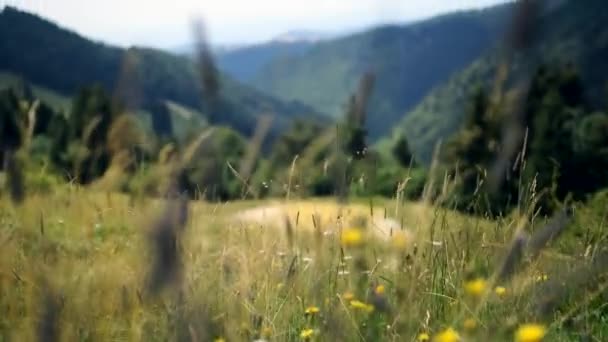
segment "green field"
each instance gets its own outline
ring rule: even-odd
[[[33,95],[41,101],[49,105],[55,110],[68,113],[71,108],[71,99],[67,96],[62,95],[54,91],[44,87],[33,85],[32,87]],[[7,88],[18,87],[22,80],[21,78],[12,73],[0,71],[0,88]]]
[[[606,233],[601,234],[602,217],[594,216],[592,209],[579,209],[565,236],[534,258],[529,253],[510,281],[498,282],[495,278],[516,230],[525,226],[525,215],[493,221],[465,216],[421,203],[399,203],[395,200],[358,201],[341,207],[332,200],[241,201],[224,204],[189,202],[185,227],[179,227],[176,211],[163,200],[132,198],[114,193],[97,193],[82,188],[65,186],[57,188],[52,194],[29,196],[21,206],[14,206],[5,198],[0,206],[0,340],[34,340],[45,334],[66,341],[136,340],[249,341],[255,340],[292,341],[307,339],[319,341],[413,341],[433,335],[435,341],[454,341],[452,331],[467,341],[511,341],[520,324],[539,323],[547,331],[546,341],[570,341],[589,336],[595,341],[608,339],[605,288],[597,278],[572,279],[571,269],[585,267],[606,241]],[[153,291],[151,276],[159,257],[159,245],[151,237],[164,226],[177,234],[175,264],[166,263],[159,291]],[[539,306],[549,297],[558,310],[549,315],[539,314]],[[564,293],[552,286],[564,282],[573,282]],[[543,226],[544,220],[536,217],[533,230]],[[393,226],[386,226],[387,218],[394,218]],[[578,291],[589,283],[588,291]]]

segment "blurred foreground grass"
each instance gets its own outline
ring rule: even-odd
[[[538,307],[556,291],[554,285],[568,282],[573,271],[589,264],[607,243],[603,218],[581,208],[565,234],[535,260],[532,255],[508,282],[498,283],[495,276],[523,219],[515,215],[494,221],[459,215],[448,210],[419,203],[397,203],[394,199],[355,203],[342,207],[330,200],[247,201],[224,204],[190,202],[186,227],[178,242],[180,276],[160,293],[150,292],[146,284],[154,255],[148,239],[150,228],[163,212],[165,200],[133,199],[123,195],[99,193],[75,187],[58,187],[54,194],[29,196],[18,208],[2,198],[0,208],[0,341],[54,340],[79,341],[152,341],[159,340],[292,341],[305,339],[323,341],[414,341],[418,340],[453,341],[535,341],[546,332],[545,341],[608,340],[608,316],[605,267],[563,292],[556,292],[560,298],[549,315],[539,314]],[[528,231],[544,225],[544,220],[536,219]],[[519,329],[525,324],[540,324],[525,330]]]

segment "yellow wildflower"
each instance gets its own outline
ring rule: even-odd
[[[505,287],[501,286],[497,286],[495,289],[496,296],[497,295],[501,297],[505,296],[507,291]]]
[[[427,333],[420,333],[418,336],[417,340],[420,342],[430,341],[430,335]]]
[[[407,246],[409,241],[408,240],[408,235],[405,233],[401,231],[397,231],[393,233],[392,238],[392,242],[393,246],[397,249],[405,249]]]
[[[547,274],[541,273],[543,274],[538,274],[535,279],[537,283],[538,282],[544,282],[548,280],[548,278]]]
[[[217,337],[219,338],[214,339],[214,342],[225,342],[227,341],[223,338],[221,337]]]
[[[430,335],[427,333],[420,333],[418,336],[417,340],[421,342],[425,341],[429,341],[430,339]]]
[[[318,307],[314,306],[311,306],[307,308],[306,307],[305,314],[309,315],[313,315],[314,314],[319,313],[320,309]]]
[[[476,296],[476,297],[480,296],[484,293],[487,284],[484,278],[476,278],[476,279],[470,280],[466,282],[464,286],[467,293],[472,296]]]
[[[303,339],[310,339],[314,334],[314,330],[309,328],[308,328],[301,331],[300,336]]]
[[[379,285],[377,285],[375,289],[375,293],[378,295],[383,295],[385,292],[385,286],[381,284]]]
[[[263,327],[260,333],[261,337],[266,338],[267,338],[271,337],[272,333],[272,329],[269,327]]]
[[[525,324],[520,326],[515,333],[515,342],[540,342],[546,334],[546,329],[543,325],[537,324]]]
[[[475,319],[469,318],[470,319],[466,319],[463,323],[463,328],[468,331],[472,331],[476,329],[477,327],[477,322]]]
[[[440,333],[434,337],[433,341],[436,342],[456,342],[460,341],[460,337],[456,331],[451,328],[448,328]]]
[[[345,292],[342,296],[343,299],[349,301],[353,299],[354,299],[354,294],[352,292],[348,291],[349,292]]]
[[[350,301],[350,304],[353,308],[363,310],[361,311],[371,312],[374,310],[374,306],[369,304],[367,304],[357,300],[354,300]]]
[[[363,242],[363,234],[361,230],[356,228],[347,228],[342,231],[341,238],[341,242],[343,246],[348,246],[353,247],[361,245]]]

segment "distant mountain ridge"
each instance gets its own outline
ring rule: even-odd
[[[390,132],[394,125],[435,87],[448,80],[450,76],[466,67],[503,38],[511,18],[513,3],[508,3],[481,10],[461,11],[405,25],[388,25],[340,38],[319,42],[303,53],[274,60],[259,71],[250,83],[265,92],[284,100],[297,100],[312,106],[318,111],[337,117],[342,115],[350,94],[354,91],[361,75],[368,71],[375,72],[376,85],[368,111],[369,115],[367,126],[370,136],[374,140]]]
[[[301,55],[310,49],[316,43],[309,41],[280,41],[275,40],[264,43],[248,46],[224,52],[216,53],[216,58],[219,69],[240,81],[247,84],[251,84],[252,79],[268,64],[278,59],[287,58]]]
[[[148,107],[152,102],[169,100],[193,108],[204,108],[206,99],[201,98],[202,92],[197,67],[190,59],[154,49],[136,47],[123,49],[92,41],[35,15],[6,6],[0,13],[0,70],[20,76],[31,82],[66,95],[72,95],[82,86],[98,83],[112,94],[124,87],[131,87],[130,98],[137,106]],[[220,96],[224,102],[222,114],[214,124],[227,125],[246,135],[251,134],[260,115],[271,113],[276,115],[271,132],[276,135],[294,117],[302,115],[320,117],[313,109],[294,101],[285,103],[241,84],[220,73]]]
[[[336,36],[329,33],[319,31],[303,30],[291,30],[280,35],[271,40],[271,42],[282,42],[286,43],[303,42],[310,42],[312,43],[333,38]]]
[[[277,60],[298,56],[300,56],[305,53],[317,43],[327,40],[335,39],[338,35],[331,33],[307,30],[293,30],[284,33],[270,40],[265,42],[222,49],[216,49],[215,54],[217,58],[219,68],[224,72],[236,79],[242,82],[250,85],[253,78],[260,73],[263,68]]]

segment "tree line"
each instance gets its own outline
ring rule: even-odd
[[[449,205],[461,210],[501,215],[516,207],[533,203],[540,212],[552,212],[565,202],[585,200],[588,195],[608,186],[608,111],[595,108],[587,102],[584,84],[575,65],[542,65],[535,71],[518,109],[505,105],[503,101],[496,101],[484,87],[476,87],[473,91],[463,124],[460,130],[445,143],[441,159],[442,165],[449,170],[456,181],[455,188],[449,200]],[[522,131],[517,142],[517,154],[510,156],[509,163],[498,175],[490,174],[501,155],[506,153],[505,135],[517,133],[506,130],[513,116],[517,117]]]
[[[158,101],[148,108],[153,112],[151,126],[147,131],[140,117],[108,94],[99,86],[85,87],[75,96],[69,113],[58,112],[36,100],[27,84],[17,89],[5,89],[0,92],[0,161],[5,171],[14,159],[26,171],[24,177],[39,188],[47,188],[56,183],[69,182],[138,194],[157,196],[164,194],[168,178],[177,178],[181,190],[194,198],[224,200],[270,196],[401,196],[411,199],[419,199],[428,185],[429,169],[416,161],[406,137],[401,135],[386,152],[369,145],[366,128],[367,104],[376,82],[372,74],[366,74],[344,108],[345,117],[333,125],[325,125],[313,120],[297,119],[277,137],[265,155],[248,155],[252,141],[229,127],[215,126],[205,128],[209,134],[184,140],[176,139],[172,125],[172,114],[166,102]],[[442,200],[445,205],[466,212],[488,214],[494,216],[506,214],[514,208],[532,205],[544,212],[551,212],[566,202],[585,200],[588,195],[608,186],[608,112],[591,106],[586,99],[584,84],[575,66],[544,65],[538,68],[520,99],[517,111],[503,98],[498,99],[482,86],[473,87],[462,128],[446,141],[439,155],[439,169],[451,182],[448,194],[440,194],[438,189],[429,189],[433,198]],[[252,169],[245,175],[239,174],[239,165],[249,157]],[[511,134],[517,137],[513,154],[507,145]],[[521,130],[518,135],[509,129],[514,117]],[[183,169],[177,176],[174,172],[177,164]],[[507,160],[501,169],[501,158]]]

